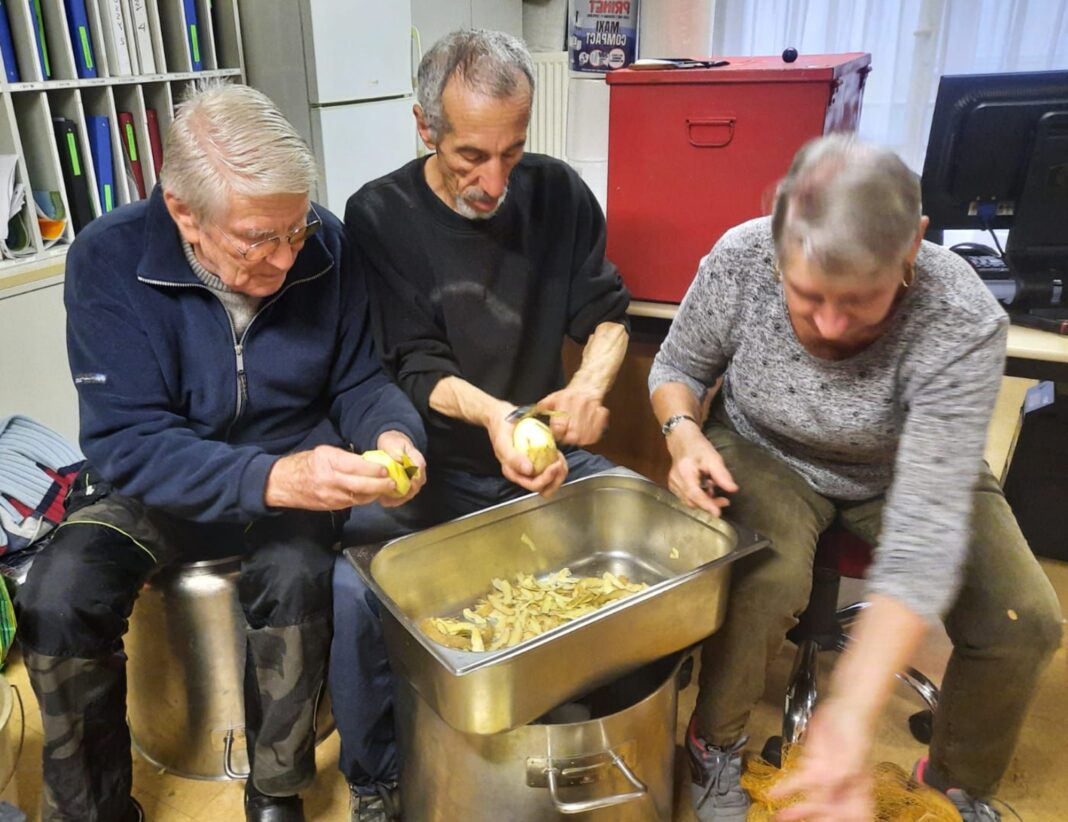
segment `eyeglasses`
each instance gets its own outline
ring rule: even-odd
[[[253,263],[261,261],[273,255],[280,246],[283,236],[291,247],[299,247],[310,237],[316,233],[322,225],[322,221],[318,216],[314,209],[310,209],[314,219],[309,220],[305,225],[287,234],[281,235],[275,235],[256,241],[243,248],[217,223],[212,223],[246,262]]]

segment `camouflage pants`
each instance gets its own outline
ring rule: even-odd
[[[17,597],[19,633],[31,682],[41,707],[44,732],[42,822],[112,822],[126,818],[131,786],[130,735],[125,721],[126,675],[122,638],[139,589],[154,571],[169,563],[191,558],[188,546],[221,546],[215,556],[244,552],[238,592],[248,627],[248,661],[245,679],[246,731],[254,784],[263,794],[290,795],[309,785],[314,774],[314,711],[324,677],[331,630],[331,578],[336,530],[331,515],[293,511],[250,526],[204,525],[174,518],[124,497],[81,484],[67,517],[36,561]]]

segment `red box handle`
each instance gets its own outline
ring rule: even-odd
[[[702,148],[718,148],[727,146],[733,140],[736,118],[732,116],[726,117],[702,118],[687,118],[686,122],[689,142],[695,147]]]

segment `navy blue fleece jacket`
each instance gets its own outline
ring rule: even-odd
[[[359,451],[374,447],[379,434],[389,429],[406,433],[420,450],[425,448],[424,426],[409,400],[383,373],[373,347],[363,274],[355,269],[340,222],[329,212],[317,208],[324,227],[303,246],[280,291],[266,298],[241,339],[236,339],[224,305],[194,274],[182,251],[179,233],[157,188],[148,200],[123,207],[91,222],[73,243],[67,259],[65,295],[69,360],[80,403],[80,445],[93,469],[122,493],[185,518],[202,522],[244,522],[270,513],[263,500],[267,474],[279,456],[319,443],[354,444]]]

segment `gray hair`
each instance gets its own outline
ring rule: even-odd
[[[251,197],[281,194],[309,194],[318,177],[316,161],[309,147],[266,95],[246,85],[210,81],[199,85],[177,108],[174,120],[167,132],[160,181],[162,188],[184,202],[198,218],[218,217],[224,211],[233,195]]]
[[[417,78],[417,95],[424,119],[435,142],[451,129],[444,112],[442,98],[446,86],[452,77],[456,76],[469,88],[496,99],[507,99],[523,91],[520,85],[520,77],[526,77],[531,103],[535,84],[533,60],[524,43],[514,36],[498,31],[465,29],[452,32],[436,42],[421,60]]]
[[[879,271],[901,260],[915,239],[921,215],[920,180],[893,151],[859,142],[850,134],[835,134],[810,141],[798,151],[786,176],[777,187],[771,227],[780,262],[797,249],[831,275]]]

